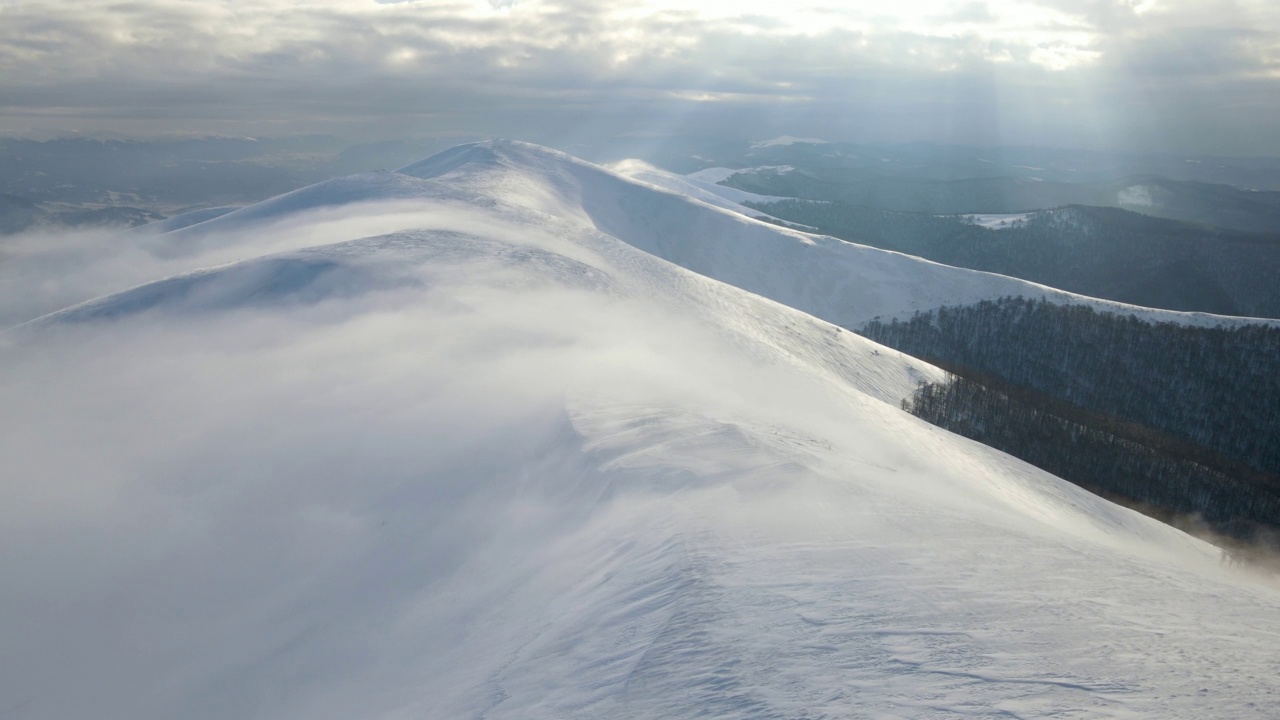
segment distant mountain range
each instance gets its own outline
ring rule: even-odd
[[[980,225],[972,216],[884,211],[846,203],[791,201],[747,202],[755,210],[847,240],[909,254],[952,265],[1008,275],[1086,295],[1149,307],[1259,317],[1280,318],[1280,234],[1262,235],[1167,220],[1113,208],[1077,206],[992,218]]]
[[[604,161],[637,156],[666,169],[685,173],[723,166],[725,183],[759,194],[830,200],[886,210],[943,214],[1023,212],[1072,204],[1119,207],[1152,215],[1266,234],[1276,232],[1280,209],[1280,159],[1148,156],[1038,148],[982,148],[949,146],[830,143],[787,137],[755,142],[730,142],[709,138],[669,138],[660,143],[619,140],[590,148],[592,157]],[[56,215],[66,211],[119,209],[125,214],[99,218],[116,223],[138,220],[141,212],[168,216],[203,207],[246,204],[336,176],[401,166],[454,143],[447,139],[406,139],[352,144],[330,137],[314,135],[282,138],[198,137],[144,141],[67,138],[42,142],[0,138],[0,192]],[[31,225],[25,210],[0,201],[0,233]]]
[[[878,210],[943,214],[988,213],[1018,213],[1071,205],[1099,206],[1125,209],[1153,216],[1261,234],[1280,234],[1280,191],[1248,191],[1229,186],[1199,182],[1178,181],[1152,176],[1132,176],[1092,183],[1035,180],[1022,177],[982,177],[947,180],[885,174],[866,170],[817,170],[787,166],[781,169],[769,167],[739,171],[724,179],[725,185],[758,194],[828,201]]]
[[[145,141],[66,138],[41,142],[0,138],[0,235],[38,227],[131,227],[197,208],[247,204],[335,176],[399,166],[447,145],[447,141],[396,140],[352,145],[324,135],[275,138],[201,137]]]
[[[1035,182],[1054,182],[1085,185],[1118,183],[1126,178],[1157,177],[1175,181],[1224,185],[1250,190],[1280,191],[1280,158],[1153,155],[1143,155],[1064,148],[951,146],[922,143],[890,144],[878,143],[806,142],[802,141],[785,143],[712,143],[696,150],[686,145],[682,155],[669,154],[658,164],[684,174],[717,165],[730,168],[749,168],[765,166],[790,166],[836,181],[897,177],[939,181],[1002,178],[1015,178]]]

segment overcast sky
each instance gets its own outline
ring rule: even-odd
[[[993,0],[989,2],[779,2],[775,0],[417,0],[390,3],[372,0],[0,0],[0,134],[201,133],[265,135],[323,132],[360,139],[444,135],[499,135],[564,144],[577,136],[695,133],[763,138],[783,133],[832,139],[1054,145],[1280,156],[1280,3],[1273,0]]]

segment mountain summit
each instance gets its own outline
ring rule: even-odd
[[[943,371],[846,331],[872,319],[1008,295],[1090,305],[1188,325],[1242,322],[1213,316],[1141,310],[769,225],[535,145],[498,141],[461,146],[399,170],[338,179],[218,216],[115,238],[109,246],[32,253],[0,263],[9,326],[0,345],[0,457],[5,457],[1,555],[0,688],[15,718],[559,718],[1045,717],[1259,717],[1279,698],[1280,591],[1225,565],[1215,548],[984,446],[930,426],[899,408],[920,383],[942,380]]]

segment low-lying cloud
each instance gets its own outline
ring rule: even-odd
[[[0,573],[7,589],[0,601],[0,691],[23,717],[297,718],[387,714],[408,705],[431,717],[454,714],[431,702],[476,701],[470,687],[504,662],[472,638],[537,630],[493,610],[516,607],[528,578],[549,572],[549,588],[576,581],[585,564],[574,553],[613,553],[611,546],[569,542],[610,490],[611,480],[592,464],[567,416],[568,388],[675,399],[703,392],[695,378],[753,372],[719,360],[695,322],[576,289],[489,257],[462,257],[415,269],[422,282],[307,302],[287,297],[196,313],[180,302],[82,322],[47,322],[13,331],[0,346],[0,455],[6,459],[0,478]],[[295,243],[297,224],[259,235],[264,248]],[[162,273],[170,266],[158,261],[136,272]],[[637,338],[665,338],[660,348]]]

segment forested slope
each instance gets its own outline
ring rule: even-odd
[[[1217,328],[1155,323],[1086,307],[1012,298],[959,307],[945,307],[901,321],[867,323],[860,331],[872,339],[950,369],[957,376],[946,382],[923,385],[906,407],[916,415],[1019,457],[1081,485],[1181,513],[1201,513],[1216,529],[1242,538],[1254,534],[1258,526],[1280,527],[1280,328],[1266,324]]]

